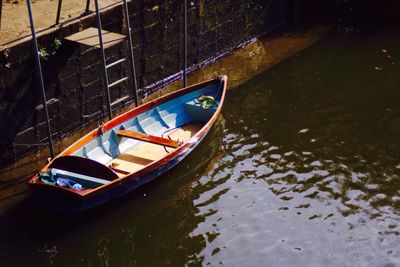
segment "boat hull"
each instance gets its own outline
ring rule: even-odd
[[[41,175],[34,176],[28,183],[32,190],[34,196],[46,207],[57,212],[68,213],[79,212],[90,209],[120,197],[153,180],[160,176],[177,165],[195,149],[208,133],[220,114],[225,97],[227,77],[223,76],[182,89],[159,98],[124,113],[84,136],[62,152],[41,170]],[[212,107],[204,107],[195,101],[201,97],[209,99],[208,93],[215,95],[215,101],[216,105]],[[124,133],[123,138],[139,138],[140,146],[131,146],[130,150],[123,146],[127,140],[117,136],[120,132]],[[181,141],[178,137],[163,136],[166,132],[171,130],[186,134],[180,137],[190,135]],[[58,183],[62,180],[78,183],[82,190],[73,188],[70,184],[65,188]],[[145,150],[138,149],[147,142],[162,142],[154,146],[158,148],[150,152],[151,147],[145,145]],[[167,150],[165,146],[166,142],[179,144],[174,148]],[[119,151],[114,158],[109,159],[114,151]],[[164,132],[158,131],[167,128]],[[152,157],[157,159],[147,160]],[[150,131],[156,132],[157,136]],[[103,162],[104,156],[107,161]]]

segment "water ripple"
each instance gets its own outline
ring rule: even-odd
[[[208,241],[199,255],[203,260],[204,265],[251,266],[301,266],[385,266],[392,266],[400,257],[400,228],[400,174],[399,153],[391,148],[391,144],[400,148],[398,139],[390,138],[390,143],[380,138],[374,124],[384,120],[388,113],[379,113],[379,109],[371,110],[370,105],[379,105],[370,101],[375,97],[379,98],[383,106],[389,100],[380,96],[376,88],[364,84],[362,90],[353,86],[344,89],[332,88],[328,66],[322,69],[298,57],[277,70],[274,75],[265,75],[232,93],[225,108],[231,119],[225,125],[223,154],[212,173],[202,177],[199,184],[207,187],[194,202],[199,211],[195,214],[205,219],[193,230],[192,234],[203,236]],[[396,136],[397,130],[385,123],[385,136]],[[317,54],[309,53],[312,60],[324,64],[319,49]],[[400,99],[397,89],[392,87],[390,93]],[[316,77],[327,82],[315,84]]]

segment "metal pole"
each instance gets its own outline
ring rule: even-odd
[[[47,127],[49,143],[50,155],[53,159],[54,157],[54,152],[53,143],[50,124],[49,115],[47,105],[45,89],[44,84],[42,71],[40,58],[39,55],[38,47],[36,35],[33,18],[30,0],[27,0],[27,6],[29,15],[31,31],[32,33],[32,42],[34,50],[34,54],[36,62],[37,68],[37,75],[39,76],[39,80],[41,92],[43,106],[45,113]]]
[[[96,13],[98,28],[99,41],[101,53],[101,55],[103,63],[103,68],[104,80],[106,89],[107,105],[109,116],[110,121],[112,118],[111,100],[109,86],[108,75],[106,67],[106,59],[105,52],[103,44],[102,31],[102,26],[99,9],[98,0],[94,0],[95,4]]]
[[[62,0],[59,0],[58,2],[58,6],[56,19],[56,23],[55,23],[56,25],[59,24],[60,17],[61,13],[62,4]]]
[[[1,28],[1,24],[2,10],[2,0],[0,0],[0,30]]]
[[[138,106],[138,90],[136,72],[135,67],[135,63],[133,50],[132,37],[130,23],[129,18],[129,14],[128,9],[127,0],[123,0],[125,14],[125,18],[126,26],[128,37],[129,51],[130,49],[131,64],[133,77],[135,96],[135,105]]]
[[[184,58],[183,77],[183,83],[184,87],[187,87],[187,0],[184,0],[184,45]]]
[[[87,0],[86,4],[85,13],[85,14],[89,13],[90,4],[90,0]]]

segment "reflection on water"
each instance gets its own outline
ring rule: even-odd
[[[232,92],[225,107],[226,125],[224,143],[225,154],[215,166],[214,171],[202,177],[198,183],[204,189],[194,201],[199,211],[197,215],[206,218],[192,231],[193,236],[211,236],[201,254],[205,264],[217,265],[220,261],[228,266],[318,266],[326,264],[330,266],[393,266],[400,261],[399,239],[400,177],[400,96],[399,39],[393,40],[394,32],[364,38],[344,39],[330,38],[275,68],[254,79],[242,87]],[[212,190],[206,187],[212,183]]]
[[[26,266],[38,265],[73,266],[220,266],[375,266],[399,266],[400,258],[400,90],[400,32],[389,30],[364,37],[331,37],[253,79],[241,87],[229,91],[221,119],[202,143],[180,166],[150,185],[133,194],[86,213],[74,216],[54,215],[42,209],[28,199],[0,219],[0,257],[5,265]]]

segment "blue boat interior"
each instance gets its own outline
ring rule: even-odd
[[[216,83],[173,99],[146,111],[125,121],[121,124],[108,131],[103,133],[73,153],[72,156],[93,160],[106,166],[112,170],[119,177],[123,177],[130,173],[140,170],[150,163],[161,158],[177,148],[174,148],[118,135],[119,130],[126,130],[176,141],[182,143],[187,141],[203,127],[216,111],[216,106],[205,108],[195,100],[204,95],[213,96],[217,104],[219,104],[220,98],[220,84]],[[53,168],[53,175],[57,177],[72,179],[80,183],[86,188],[94,188],[102,185],[110,181],[93,176],[80,174],[75,172],[66,170],[60,170]]]

